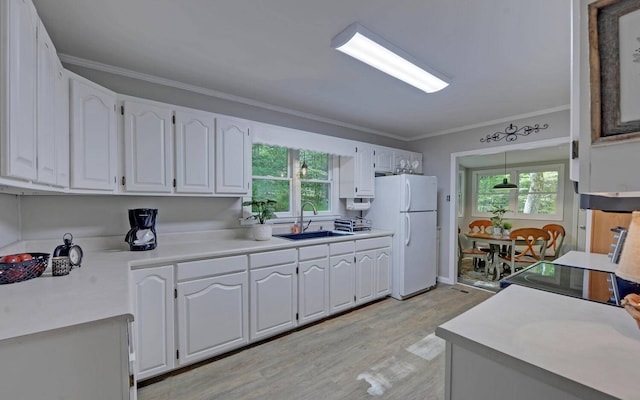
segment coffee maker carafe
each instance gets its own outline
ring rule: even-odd
[[[129,243],[131,251],[138,251],[151,250],[155,249],[157,242],[157,237],[155,229],[156,218],[158,210],[154,209],[143,208],[141,209],[129,209],[128,214],[130,226],[131,228],[126,235],[125,242]]]

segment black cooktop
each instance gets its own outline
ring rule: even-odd
[[[507,277],[503,278],[500,282],[501,289],[513,284],[541,290],[616,306],[620,306],[620,299],[614,273],[600,271],[548,262],[539,262]]]

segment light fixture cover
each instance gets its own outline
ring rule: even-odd
[[[442,74],[421,63],[403,50],[390,43],[378,35],[356,22],[350,25],[343,31],[334,37],[331,43],[332,47],[375,68],[407,83],[427,93],[432,93],[443,89],[449,85],[449,78]]]

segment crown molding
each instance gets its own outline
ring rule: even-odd
[[[75,65],[130,78],[136,79],[152,83],[184,90],[251,106],[281,113],[314,121],[356,130],[362,132],[392,138],[398,140],[405,141],[414,140],[393,134],[316,115],[270,104],[263,102],[214,90],[201,87],[153,75],[139,72],[115,66],[60,53],[58,55],[61,61],[67,64]]]

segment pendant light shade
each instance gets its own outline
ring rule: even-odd
[[[515,184],[511,183],[510,184],[507,178],[505,177],[503,180],[503,182],[494,186],[493,189],[516,189],[519,187]],[[506,176],[506,151],[504,154],[505,161],[504,168],[505,173],[504,173]]]
[[[300,169],[300,174],[301,172],[302,177],[306,176],[306,175],[308,171],[308,166],[306,162],[306,157],[303,161],[303,163]]]

